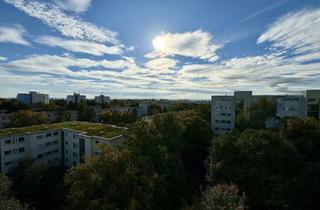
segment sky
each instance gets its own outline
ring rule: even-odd
[[[320,89],[320,0],[314,0],[97,0],[0,0],[0,97],[15,97],[18,92],[38,91],[49,94],[53,98],[63,97],[74,92],[85,94],[89,98],[103,93],[114,98],[156,98],[179,99],[210,99],[211,95],[225,95],[237,90],[252,90],[254,94],[296,94],[306,89]]]

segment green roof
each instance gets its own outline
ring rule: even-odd
[[[62,128],[80,131],[86,132],[86,135],[93,136],[98,136],[106,138],[112,138],[114,137],[122,134],[124,130],[124,128],[117,127],[104,124],[97,123],[85,122],[74,121],[72,122],[66,122],[50,124],[35,125],[33,126],[17,128],[8,128],[0,129],[0,137],[20,134],[24,134],[30,132],[37,132],[56,129]]]

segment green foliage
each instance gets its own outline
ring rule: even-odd
[[[134,113],[128,112],[121,113],[119,112],[104,112],[100,117],[100,121],[104,123],[120,125],[127,125],[135,122],[137,119],[136,115],[132,114]]]
[[[150,104],[148,108],[148,115],[156,115],[162,113],[163,111],[160,105],[156,104]]]
[[[200,209],[203,210],[242,210],[246,209],[244,203],[245,198],[244,195],[238,195],[240,194],[238,189],[237,186],[233,185],[234,184],[228,185],[223,185],[219,184],[209,188],[203,193],[200,205]]]
[[[34,164],[32,160],[28,159],[25,159],[18,164],[8,175],[13,182],[12,189],[18,199],[37,209],[56,209],[63,204],[64,196],[64,191],[62,183],[63,179],[62,179],[64,172],[63,170],[57,167],[52,167],[48,165],[44,164]]]
[[[87,105],[87,103],[82,101],[81,101],[77,107],[77,110],[79,114],[78,116],[78,120],[83,121],[94,121],[95,119],[95,114],[91,106]]]
[[[47,123],[48,119],[48,117],[46,113],[44,112],[34,112],[27,110],[21,110],[17,112],[16,112],[11,115],[10,127],[24,127],[33,125],[37,125]]]
[[[226,135],[215,139],[209,155],[208,164],[208,181],[213,184],[226,183],[233,183],[239,186],[240,190],[246,192],[248,200],[248,205],[253,209],[292,209],[295,205],[295,198],[299,195],[301,171],[303,169],[302,162],[299,158],[299,155],[292,143],[282,138],[276,133],[263,130],[247,130],[238,136]]]
[[[96,157],[79,166],[72,169],[66,177],[66,182],[70,189],[68,196],[67,209],[178,209],[187,203],[191,204],[193,195],[199,190],[199,179],[203,180],[204,176],[203,165],[203,161],[206,157],[202,153],[206,154],[206,148],[210,142],[212,135],[211,131],[207,123],[197,115],[193,113],[177,114],[172,113],[155,116],[152,122],[139,121],[132,125],[126,134],[128,141],[126,145],[116,149],[108,148],[104,148],[102,153]],[[198,173],[198,168],[201,168],[201,173]]]
[[[21,204],[19,201],[12,197],[11,196],[11,183],[8,178],[4,174],[0,173],[0,210],[26,210],[27,208],[26,206]]]
[[[18,102],[16,100],[12,99],[0,99],[0,110],[4,110],[3,109],[8,111],[9,112],[15,112],[19,110],[29,110],[31,109],[31,105],[30,107],[29,105]]]
[[[276,113],[276,104],[273,102],[268,101],[266,98],[262,98],[251,105],[248,110],[243,110],[238,113],[236,117],[236,127],[241,130],[244,130],[249,128],[256,129],[261,129],[265,128],[265,123],[268,118],[270,118],[275,117]]]

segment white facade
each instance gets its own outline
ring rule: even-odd
[[[0,147],[1,157],[0,161],[1,167],[1,172],[8,173],[12,167],[17,165],[19,161],[25,158],[30,158],[36,161],[36,163],[47,163],[56,166],[61,164],[70,167],[76,165],[99,153],[99,144],[110,144],[111,146],[115,146],[126,141],[122,135],[109,139],[96,136],[89,136],[84,132],[61,128],[62,129],[55,129],[44,131],[0,137]]]
[[[211,109],[211,127],[213,130],[215,134],[221,134],[229,132],[233,130],[235,126],[235,98],[232,96],[212,96]]]
[[[107,96],[101,95],[99,96],[95,96],[95,99],[94,99],[96,103],[101,104],[106,103],[110,103],[110,96]]]
[[[49,102],[49,95],[47,94],[42,94],[38,92],[34,91],[30,91],[29,93],[18,93],[17,96],[17,101],[21,102],[22,103],[31,105],[34,104],[41,103],[48,104]]]

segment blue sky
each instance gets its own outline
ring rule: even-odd
[[[236,90],[253,90],[254,94],[294,94],[307,88],[320,88],[320,0],[314,0],[153,0],[17,0],[0,0],[0,97],[14,97],[16,93],[32,90],[48,93],[53,97],[62,97],[75,91],[92,97],[102,92],[114,98],[159,98],[182,99],[208,99],[215,94],[229,94]]]

